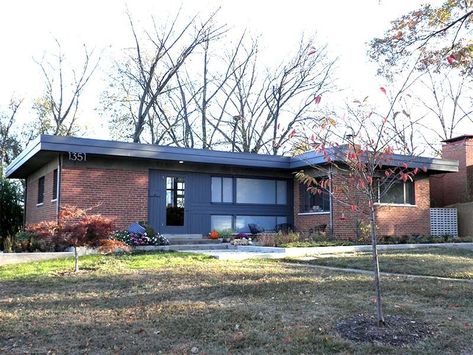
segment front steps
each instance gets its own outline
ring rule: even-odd
[[[200,234],[163,234],[169,241],[170,245],[182,245],[187,246],[202,245],[207,247],[201,249],[210,249],[210,245],[216,245],[223,244],[220,239],[214,240],[204,237]]]

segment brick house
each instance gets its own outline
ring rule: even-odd
[[[249,223],[259,224],[267,230],[274,230],[278,225],[287,223],[302,231],[313,230],[322,225],[330,226],[336,238],[352,238],[358,229],[360,217],[336,200],[338,178],[335,173],[332,178],[333,193],[311,194],[293,178],[294,172],[325,163],[322,155],[312,152],[295,157],[202,150],[80,138],[42,135],[25,149],[6,169],[6,177],[26,179],[26,224],[48,220],[57,220],[60,206],[73,205],[83,208],[92,208],[94,212],[114,219],[117,228],[125,228],[132,222],[147,220],[158,232],[165,234],[206,234],[212,229],[230,229],[247,233]],[[429,211],[430,205],[429,176],[457,171],[458,163],[452,160],[394,155],[392,161],[405,162],[411,167],[426,168],[426,172],[416,175],[415,181],[395,184],[376,205],[379,231],[383,235],[425,235],[430,233]]]
[[[430,181],[432,187],[431,192],[431,199],[433,207],[455,207],[458,212],[458,217],[459,235],[464,236],[469,236],[473,235],[473,220],[471,216],[473,213],[473,135],[463,135],[442,141],[442,158],[454,160],[458,161],[458,172],[450,174],[440,174],[431,176]]]

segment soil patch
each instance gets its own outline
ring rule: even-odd
[[[385,316],[385,326],[378,326],[375,317],[362,314],[360,314],[353,317],[339,321],[336,327],[338,333],[343,337],[356,342],[362,342],[379,343],[399,347],[413,344],[432,335],[432,328],[426,323],[400,316]]]

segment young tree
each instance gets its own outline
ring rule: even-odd
[[[385,324],[382,304],[377,243],[376,204],[390,189],[395,183],[412,181],[422,167],[416,166],[410,158],[404,156],[405,161],[399,160],[400,156],[395,156],[393,148],[394,136],[390,134],[389,125],[396,117],[394,110],[394,105],[397,99],[391,104],[387,114],[379,114],[373,108],[368,106],[367,97],[352,107],[348,105],[346,118],[340,120],[328,119],[321,125],[317,125],[312,137],[312,148],[322,156],[326,164],[312,166],[313,172],[299,171],[295,177],[302,183],[307,186],[307,190],[312,193],[328,192],[334,200],[347,211],[364,217],[369,221],[376,302],[376,318],[379,325]],[[337,181],[337,188],[331,188],[333,178]],[[361,197],[362,204],[353,202],[357,197]],[[330,130],[331,134],[327,136],[325,130]],[[386,93],[385,89],[381,88],[382,92]],[[326,139],[331,136],[331,140]]]
[[[99,247],[105,239],[106,241],[114,229],[114,227],[111,219],[98,215],[92,215],[88,214],[89,210],[85,210],[72,206],[66,206],[61,208],[58,222],[47,221],[36,224],[26,226],[26,230],[35,234],[39,237],[51,242],[54,245],[64,245],[73,247],[74,251],[74,271],[79,272],[79,262],[78,247],[86,246],[91,247]]]
[[[58,227],[55,238],[67,243],[74,248],[74,271],[79,272],[78,256],[78,252],[77,248],[83,246],[96,247],[100,246],[101,241],[107,239],[113,230],[113,224],[111,219],[98,215],[88,215],[86,210],[83,210],[76,207],[68,206],[61,209]]]

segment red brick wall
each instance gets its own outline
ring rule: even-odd
[[[25,220],[26,224],[32,224],[44,221],[56,221],[57,215],[57,201],[52,201],[53,193],[53,172],[56,166],[52,167],[51,166],[45,170],[36,172],[28,177],[26,180],[27,189],[26,202],[26,218]],[[44,190],[44,199],[43,204],[37,206],[38,196],[38,179],[43,176],[45,177]]]
[[[429,185],[429,178],[425,178],[415,181],[415,192],[416,206],[399,206],[377,205],[377,222],[379,234],[389,236],[396,236],[417,234],[426,235],[430,233],[430,229],[429,210],[430,206]],[[341,177],[334,176],[333,181],[334,188],[333,211],[333,221],[334,225],[333,229],[334,237],[338,239],[351,239],[356,237],[357,225],[357,221],[361,220],[364,225],[368,223],[367,213],[366,209],[368,204],[364,196],[356,192],[349,198],[337,188],[341,182]],[[299,183],[294,182],[294,222],[296,230],[306,231],[319,224],[325,223],[329,226],[329,214],[299,215],[300,207],[300,200]],[[348,204],[353,204],[359,207],[357,211],[353,212]]]
[[[429,196],[430,186],[428,178],[423,178],[415,181],[415,206],[399,206],[377,205],[377,225],[379,229],[379,234],[385,236],[397,236],[418,234],[421,235],[430,235],[430,218],[429,214],[430,204],[430,198]]]
[[[468,167],[473,166],[473,139],[468,139],[447,143],[442,146],[442,158],[446,159],[459,160],[459,172],[437,175],[431,177],[431,198],[434,206],[441,207],[457,203],[468,202],[473,201],[473,195],[470,184],[468,182]]]
[[[89,213],[96,213],[114,219],[116,228],[123,229],[127,228],[132,222],[147,220],[148,216],[148,169],[138,170],[114,169],[78,167],[63,167],[62,171],[61,188],[61,206],[68,205],[73,205],[84,209],[94,207]]]

